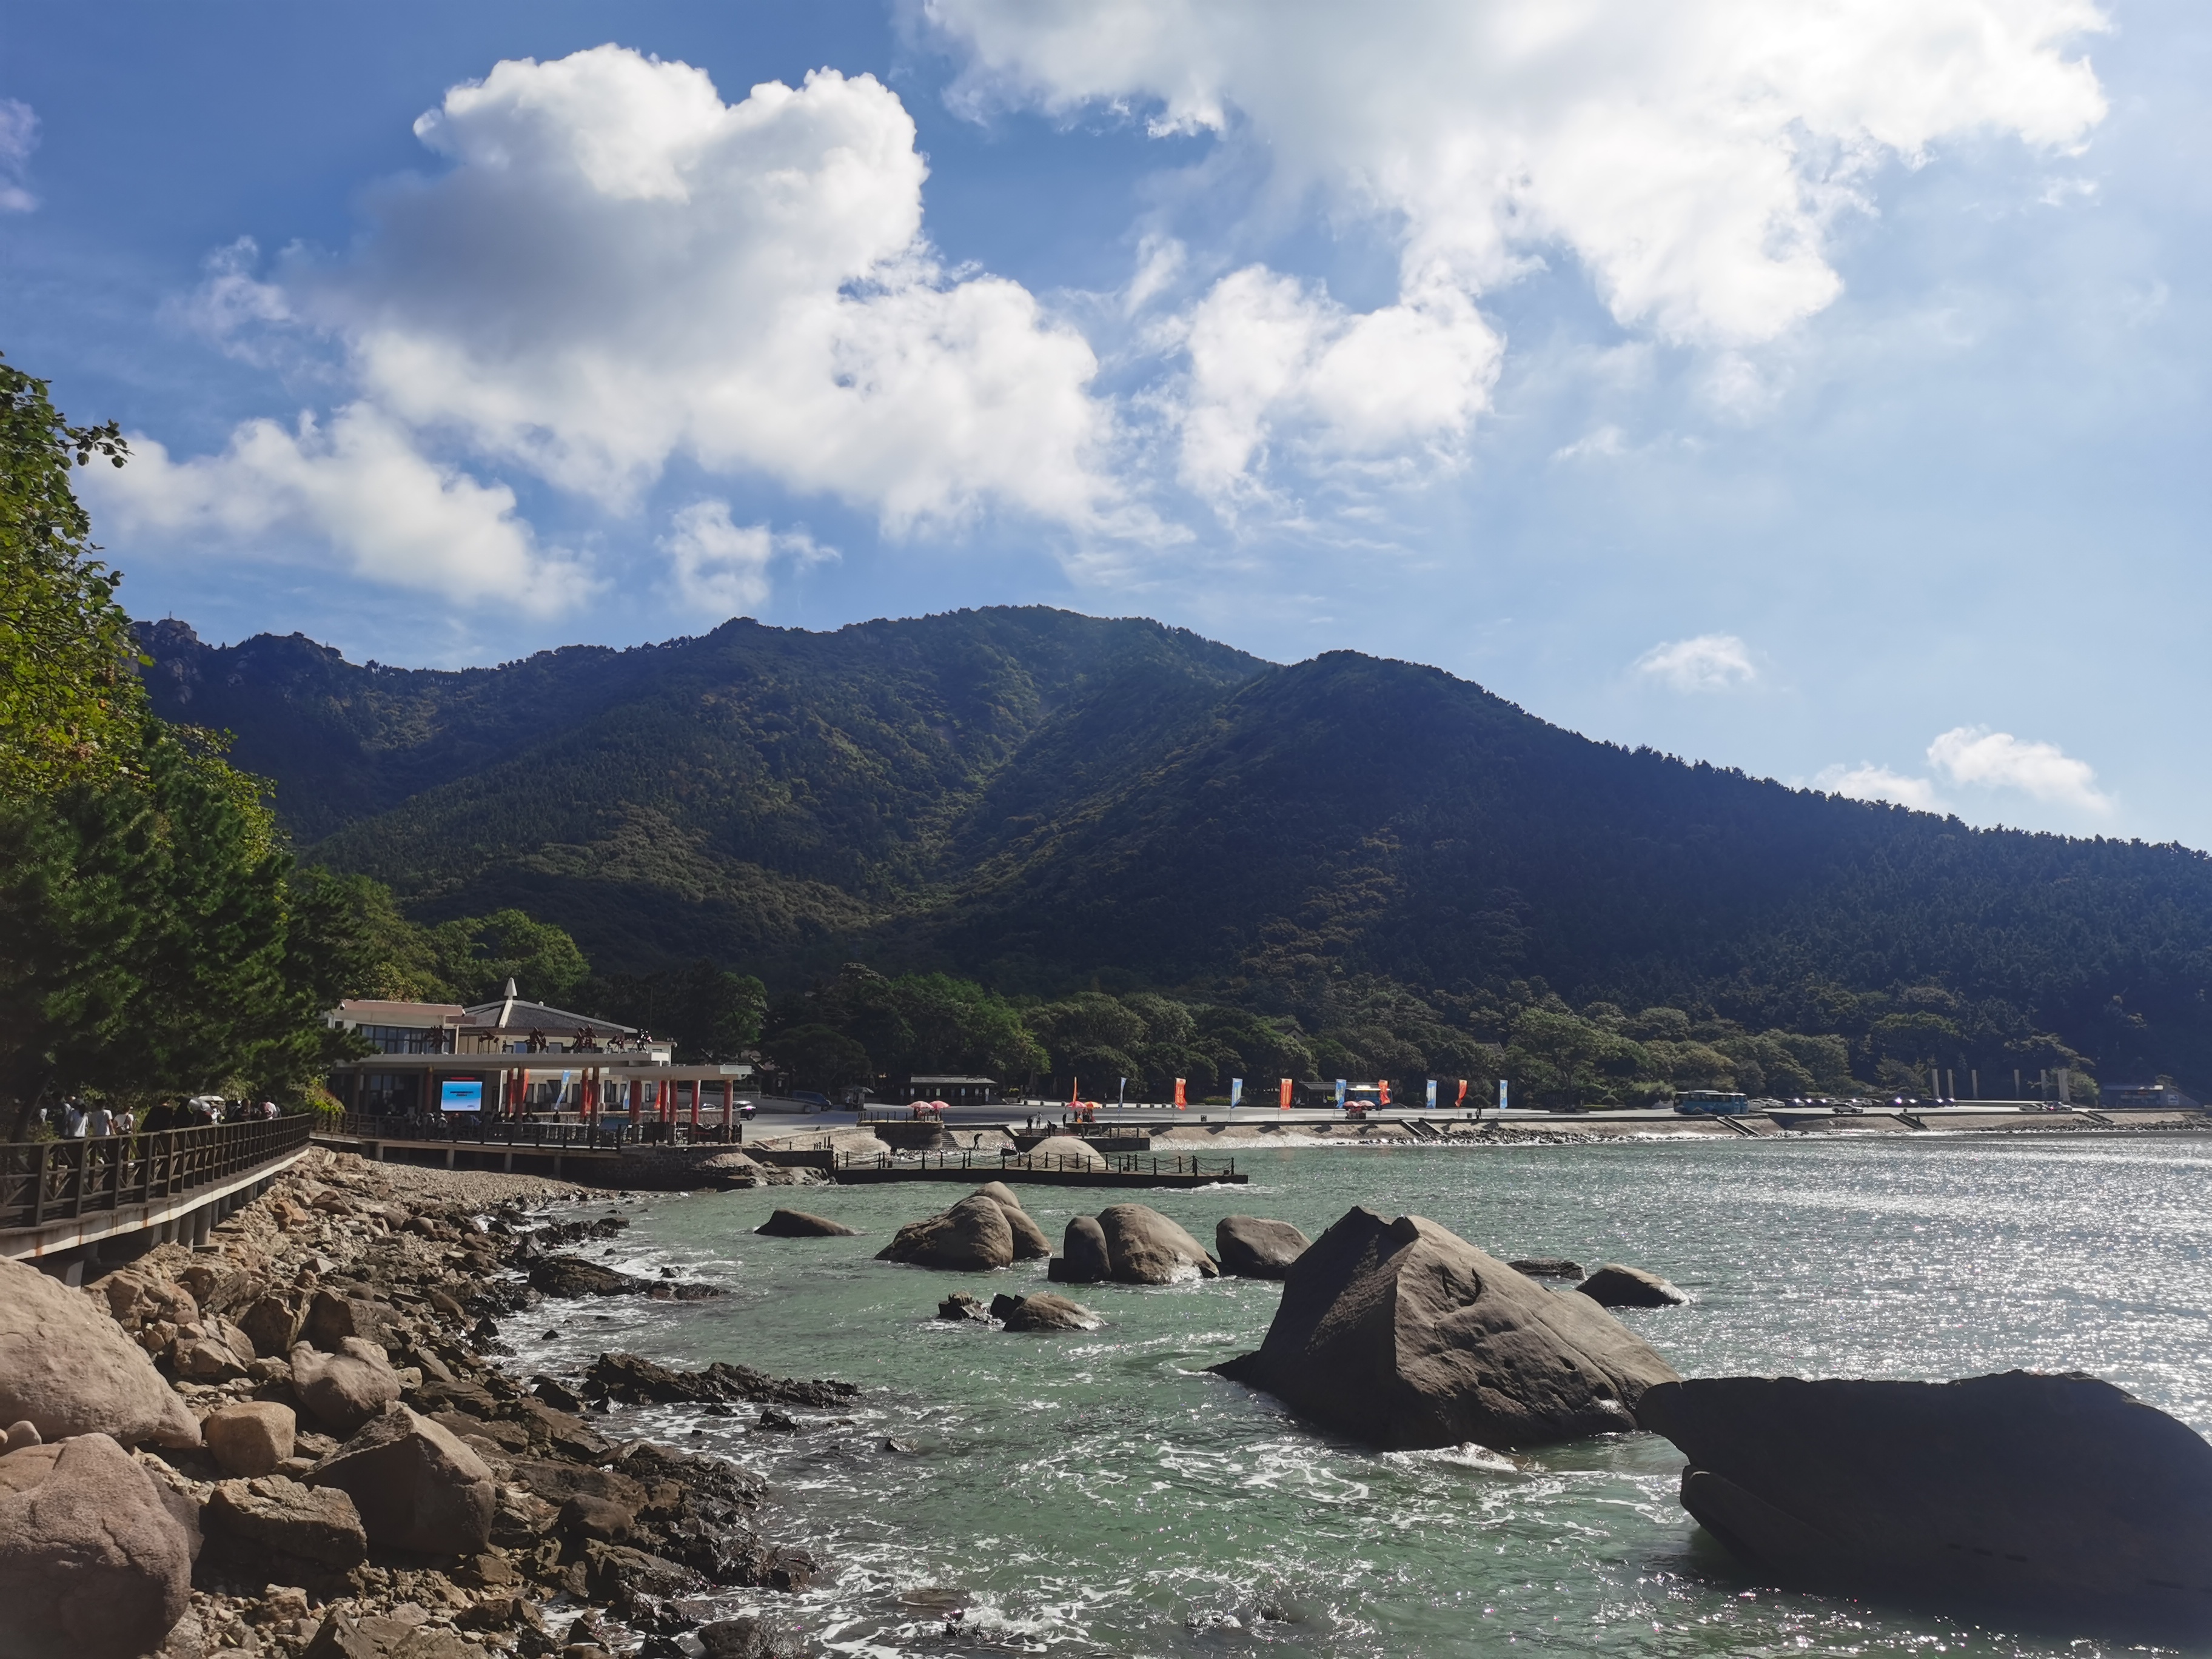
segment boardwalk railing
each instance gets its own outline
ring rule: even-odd
[[[1012,1170],[1054,1173],[1083,1173],[1103,1170],[1121,1176],[1234,1176],[1234,1158],[1204,1159],[1196,1155],[1100,1154],[1092,1159],[1063,1154],[1041,1158],[1005,1150],[998,1152],[932,1152],[901,1156],[886,1153],[844,1153],[838,1158],[838,1170],[956,1170],[988,1174]]]
[[[675,1139],[670,1131],[682,1129],[685,1141],[695,1138],[689,1124],[634,1123],[627,1117],[583,1121],[574,1119],[517,1119],[474,1114],[382,1115],[346,1113],[338,1116],[334,1133],[340,1137],[383,1141],[434,1141],[507,1147],[584,1151],[619,1149],[623,1145]],[[700,1141],[720,1139],[720,1130],[702,1125],[695,1133]]]
[[[301,1115],[116,1137],[67,1139],[43,1142],[0,1143],[0,1231],[33,1227],[185,1195],[223,1182],[307,1146],[313,1126],[313,1117]]]

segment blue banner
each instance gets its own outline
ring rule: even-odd
[[[440,1109],[447,1112],[482,1112],[483,1084],[481,1080],[447,1079],[441,1084]]]
[[[1232,1078],[1230,1096],[1230,1107],[1233,1111],[1240,1103],[1244,1081],[1240,1078]]]

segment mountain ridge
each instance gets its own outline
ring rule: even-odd
[[[2121,1070],[2212,1079],[2212,861],[2190,849],[1972,828],[1952,818],[1826,795],[1570,732],[1444,671],[1343,651],[1278,665],[1153,622],[1006,606],[810,633],[738,619],[705,635],[625,651],[572,647],[489,670],[399,671],[359,665],[298,636],[207,647],[173,623],[143,628],[155,706],[165,716],[233,729],[238,763],[277,781],[276,808],[308,855],[387,882],[428,919],[513,904],[570,928],[596,962],[641,969],[702,954],[799,985],[851,957],[969,973],[1012,990],[1195,986],[1265,1011],[1311,1010],[1363,976],[1462,996],[1539,981],[1573,1000],[1722,1005],[1809,1031],[1896,1017],[1899,996],[1921,995],[1971,1053],[2051,1034]]]

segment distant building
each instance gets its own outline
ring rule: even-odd
[[[2154,1084],[2139,1085],[2118,1085],[2100,1091],[2099,1099],[2100,1109],[2201,1109],[2199,1103],[2175,1087]]]
[[[453,1052],[458,1028],[466,1020],[468,1011],[460,1005],[380,1000],[346,1000],[328,1013],[325,1024],[333,1028],[357,1033],[378,1053],[416,1054]]]
[[[897,1085],[896,1098],[904,1103],[941,1100],[951,1105],[1000,1104],[1000,1085],[996,1079],[972,1076],[915,1076]]]

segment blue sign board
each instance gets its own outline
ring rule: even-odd
[[[480,1080],[464,1080],[448,1079],[441,1083],[441,1109],[448,1112],[481,1112],[483,1106],[483,1083]]]

